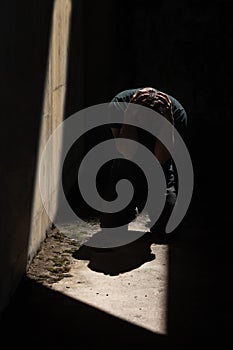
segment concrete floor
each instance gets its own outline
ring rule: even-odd
[[[35,345],[50,349],[55,348],[64,349],[69,346],[110,349],[122,347],[140,346],[144,348],[155,347],[162,349],[181,346],[192,348],[203,345],[208,346],[214,342],[222,348],[229,348],[232,341],[232,269],[231,246],[224,236],[224,229],[206,227],[195,225],[184,227],[176,232],[174,238],[169,241],[162,241],[143,227],[143,220],[130,228],[132,230],[145,230],[144,234],[135,241],[124,246],[105,251],[91,248],[84,244],[74,253],[70,272],[72,276],[61,280],[47,288],[26,277],[19,288],[13,301],[4,315],[1,326],[3,338],[10,330],[13,337],[7,336],[8,347],[17,339],[21,346],[30,348]],[[74,234],[74,227],[68,229],[64,227],[71,236]],[[86,228],[87,238],[92,235],[90,228]],[[99,227],[93,227],[94,233]]]
[[[128,228],[132,235],[138,235],[139,231],[143,233],[141,237],[130,243],[121,246],[116,249],[94,249],[87,244],[90,244],[90,238],[74,255],[75,259],[72,262],[70,273],[72,277],[65,278],[52,285],[52,290],[58,291],[70,297],[92,306],[109,314],[159,334],[166,334],[166,328],[167,322],[166,318],[168,281],[168,246],[165,244],[157,245],[153,243],[153,239],[146,225],[149,223],[149,217],[143,214],[138,216],[136,220],[130,224]],[[60,229],[67,235],[74,238],[78,227],[74,225],[70,225]],[[89,237],[101,230],[97,225],[82,227]],[[144,243],[147,236],[147,244]]]

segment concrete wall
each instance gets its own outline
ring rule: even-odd
[[[46,230],[50,227],[51,223],[42,205],[38,184],[38,163],[40,159],[40,155],[51,133],[63,119],[66,87],[66,76],[70,18],[71,10],[71,0],[42,1],[32,0],[23,2],[15,1],[2,1],[0,7],[0,31],[2,51],[1,56],[1,121],[3,128],[1,140],[1,182],[2,190],[0,206],[1,210],[0,267],[0,312],[4,309],[32,259],[46,235]],[[50,167],[57,167],[59,160],[54,158]],[[47,186],[55,187],[55,183],[48,180]],[[45,175],[46,179],[50,179],[48,166]],[[54,143],[54,147],[60,146]]]
[[[32,207],[31,223],[30,238],[28,250],[28,265],[30,263],[45,237],[46,231],[52,224],[45,210],[41,197],[39,183],[39,168],[41,155],[47,142],[49,137],[55,129],[64,119],[64,113],[66,86],[67,67],[69,43],[70,24],[71,12],[71,0],[55,0],[54,5],[52,23],[47,70],[45,85],[39,144],[37,170],[34,188],[34,195]],[[58,173],[58,169],[60,162],[58,155],[55,151],[61,147],[62,140],[56,139],[53,146],[54,154],[51,155],[51,161],[44,170],[41,180],[46,187],[47,192],[53,194],[48,205],[52,206],[52,211],[55,215],[56,211],[57,197],[56,185],[58,179],[51,176],[51,168],[53,168],[54,174]]]

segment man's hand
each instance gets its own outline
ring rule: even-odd
[[[132,121],[136,118],[140,118],[140,115],[138,115],[141,111],[136,108],[135,108],[134,104],[138,104],[149,108],[153,108],[156,103],[155,94],[156,94],[156,90],[150,87],[145,87],[147,88],[138,89],[134,94],[131,99],[125,112],[125,120],[126,122],[131,120]]]
[[[134,109],[130,109],[130,105],[131,103],[135,104],[139,104],[153,109],[158,112],[162,115],[173,124],[174,124],[174,122],[172,106],[171,100],[169,99],[168,95],[162,92],[150,87],[148,87],[137,90],[130,101],[129,107],[127,109],[128,114]]]
[[[160,91],[159,90],[156,94],[156,99],[157,101],[156,110],[158,105],[158,112],[160,113],[168,120],[173,124],[174,124],[174,120],[172,106],[171,100],[169,99],[168,95]]]
[[[134,122],[135,118],[143,120],[144,116],[139,109],[135,108],[134,104],[138,104],[152,109],[156,111],[165,117],[169,121],[174,124],[172,105],[171,101],[168,96],[168,95],[160,91],[158,91],[150,87],[147,87],[142,89],[137,90],[131,99],[125,112],[124,117],[124,123],[117,136],[120,138],[126,138],[138,141],[138,136],[137,127],[129,124]],[[157,158],[162,164],[170,159],[170,155],[165,146],[158,139],[155,145],[154,153]],[[124,142],[120,142],[119,138],[117,141],[117,148],[126,158],[131,159],[136,151],[137,147],[136,148],[137,143],[131,145],[131,149],[128,145],[126,149]],[[166,127],[159,131],[163,134],[162,139],[166,139],[173,145],[173,135]]]
[[[151,87],[148,87],[144,88],[137,90],[130,101],[130,103],[134,103],[146,106],[146,107],[153,108],[156,103],[156,99],[155,98],[157,90]]]
[[[158,91],[152,88],[145,88],[137,91],[132,98],[131,103],[137,103],[153,109],[159,113],[163,116],[170,122],[174,125],[174,120],[171,100],[169,99],[168,95],[160,91]],[[170,154],[159,138],[155,144],[154,153],[157,158],[162,165],[171,158]],[[174,142],[174,138],[173,133],[169,133],[169,129],[165,128],[159,131],[163,135],[162,139],[166,139],[168,143],[172,146]]]

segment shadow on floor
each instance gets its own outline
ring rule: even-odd
[[[154,253],[152,253],[151,246],[153,243],[160,244],[171,244],[175,238],[173,236],[169,238],[164,235],[155,234],[150,232],[146,232],[143,236],[132,242],[118,247],[112,248],[96,248],[83,244],[78,250],[73,253],[73,257],[78,260],[89,260],[88,267],[92,270],[97,272],[101,272],[107,275],[118,275],[121,273],[127,272],[135,269],[147,262],[154,260],[156,257]],[[127,231],[131,234],[137,236],[138,231]],[[176,239],[179,237],[178,232],[176,235]]]

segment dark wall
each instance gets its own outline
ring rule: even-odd
[[[232,75],[231,63],[232,53],[232,26],[230,17],[232,12],[232,1],[181,1],[175,2],[169,0],[165,1],[157,0],[148,2],[144,5],[137,1],[118,1],[94,3],[86,2],[83,7],[84,14],[83,18],[84,56],[84,63],[83,67],[85,83],[85,105],[103,102],[110,98],[117,92],[130,87],[146,85],[152,85],[173,95],[182,101],[192,119],[219,120],[223,118],[227,121],[231,119],[230,107],[232,107],[230,92],[228,88]],[[216,95],[218,91],[224,102],[228,102],[228,106],[216,103]]]
[[[0,67],[0,82],[1,138],[1,196],[0,205],[1,215],[0,238],[0,279],[1,283],[0,298],[0,311],[8,298],[12,289],[25,271],[27,260],[27,248],[30,229],[30,217],[34,186],[34,181],[37,159],[37,151],[43,102],[44,87],[47,63],[53,1],[39,1],[33,0],[21,2],[14,1],[0,1],[0,40],[1,44]]]
[[[198,219],[202,219],[203,209],[205,213],[204,221],[208,226],[213,214],[226,216],[230,213],[225,203],[227,198],[225,194],[229,191],[226,187],[229,182],[229,161],[231,157],[231,138],[232,122],[231,111],[233,102],[230,85],[233,76],[232,61],[232,26],[231,16],[233,8],[233,1],[200,1],[196,0],[184,1],[167,1],[157,0],[144,3],[137,1],[120,1],[82,2],[82,63],[81,68],[83,95],[81,107],[86,107],[95,104],[109,101],[119,91],[136,86],[151,85],[176,97],[184,106],[188,114],[187,144],[193,161],[195,180],[195,188],[192,202],[198,215]],[[96,134],[86,138],[86,145],[94,144],[100,135]],[[218,200],[222,205],[217,205]]]

